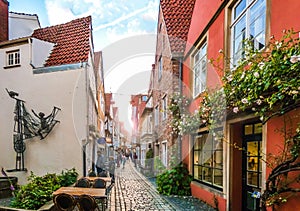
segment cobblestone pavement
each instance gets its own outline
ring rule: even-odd
[[[132,162],[128,161],[127,162],[124,169],[121,167],[116,169],[116,180],[114,188],[112,190],[107,210],[116,211],[143,211],[147,210],[166,211],[174,210],[179,211],[213,211],[216,210],[203,202],[191,196],[183,197],[172,196],[168,196],[160,195],[157,191],[155,185],[153,181],[149,180],[134,167]]]
[[[112,190],[108,206],[108,210],[115,211],[124,211],[147,210],[154,210],[161,211],[176,210],[176,207],[175,207],[160,196],[153,186],[147,180],[144,176],[135,169],[132,162],[127,161],[124,168],[120,167],[116,169],[116,179],[114,188]]]

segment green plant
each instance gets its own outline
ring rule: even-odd
[[[19,190],[15,192],[15,197],[11,204],[12,207],[26,209],[37,209],[52,199],[52,193],[56,190],[62,186],[68,186],[76,181],[78,174],[74,169],[70,169],[72,170],[63,171],[61,175],[53,174],[49,173],[43,176],[35,176],[32,171],[31,174],[28,178],[29,183],[23,186],[21,186]]]
[[[238,65],[236,67],[226,70],[226,74],[223,79],[224,85],[224,90],[227,101],[227,107],[235,113],[242,111],[250,110],[260,117],[261,121],[264,123],[274,116],[282,115],[299,106],[300,102],[299,98],[300,92],[300,64],[299,60],[300,50],[300,41],[297,35],[299,34],[291,30],[286,30],[281,39],[277,40],[272,37],[268,46],[263,51],[253,48],[253,40],[245,40],[245,58],[239,61]]]
[[[192,176],[190,175],[189,174],[187,169],[185,165],[181,164],[179,164],[179,165],[169,170],[167,170],[161,174],[157,176],[156,182],[157,184],[157,189],[159,193],[166,195],[177,195],[184,196],[191,195],[191,193],[190,184],[192,180]]]
[[[60,181],[60,185],[64,187],[70,186],[71,185],[75,183],[77,179],[78,175],[78,173],[77,173],[75,168],[72,168],[72,169],[64,171],[62,171],[61,175],[58,175],[58,177]]]

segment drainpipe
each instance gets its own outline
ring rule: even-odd
[[[87,142],[86,143],[83,147],[83,175],[85,176],[87,175],[86,168],[86,147],[89,142],[90,142],[89,137],[89,88],[88,71],[88,64],[86,63],[81,63],[86,65],[84,67],[85,75],[86,93],[86,112],[87,110],[86,119],[86,138]]]
[[[182,61],[182,56],[180,56],[178,60],[179,60],[179,92],[181,96],[182,94],[182,64],[183,66]],[[178,136],[178,155],[180,163],[182,162],[182,138],[180,134]]]

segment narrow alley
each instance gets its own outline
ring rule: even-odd
[[[216,210],[211,207],[195,198],[191,197],[181,198],[176,198],[176,200],[170,200],[174,197],[168,197],[160,195],[157,191],[152,183],[142,174],[135,168],[133,163],[128,160],[125,165],[125,168],[120,167],[116,169],[116,180],[115,185],[111,192],[110,199],[108,205],[108,210],[113,211],[153,210],[165,211],[174,210],[178,211],[179,210],[199,211],[200,210],[211,211]]]

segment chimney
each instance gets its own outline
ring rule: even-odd
[[[8,10],[9,2],[6,0],[0,0],[0,42],[8,40],[8,15],[9,11]]]

